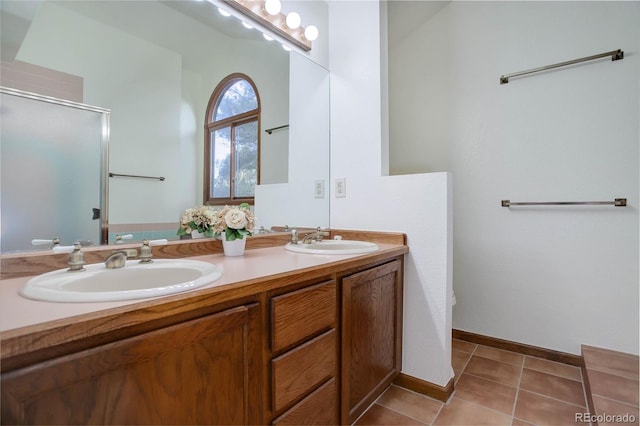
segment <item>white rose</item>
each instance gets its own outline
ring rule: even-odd
[[[233,208],[229,210],[225,215],[224,219],[228,227],[234,229],[242,229],[246,227],[247,221],[245,213],[238,209]]]

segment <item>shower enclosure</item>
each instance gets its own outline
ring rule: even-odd
[[[0,214],[1,218],[0,241],[0,252],[4,253],[34,250],[43,250],[43,246],[34,246],[31,240],[60,238],[61,245],[71,245],[78,240],[84,245],[106,244],[108,232],[107,197],[108,193],[106,174],[108,157],[107,153],[110,110],[6,88],[0,86]]]

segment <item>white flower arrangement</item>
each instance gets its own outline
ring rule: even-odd
[[[244,235],[252,235],[251,231],[255,225],[255,217],[247,203],[243,203],[237,206],[226,206],[222,209],[217,210],[211,206],[202,206],[186,209],[181,218],[180,225],[177,235],[186,235],[195,230],[201,233],[206,237],[218,237],[224,233],[226,241],[232,241],[243,238]]]

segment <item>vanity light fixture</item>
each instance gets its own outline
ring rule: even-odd
[[[291,12],[286,15],[286,20],[285,20],[287,27],[294,30],[300,27],[301,23],[301,19],[300,15],[296,12]]]
[[[270,15],[275,16],[279,14],[281,10],[281,4],[280,0],[265,0],[265,2],[264,7],[266,12]]]
[[[304,34],[307,40],[312,41],[316,40],[319,36],[319,32],[316,26],[312,25],[308,25],[310,26],[307,26],[304,32]]]
[[[257,23],[260,30],[268,31],[274,35],[282,42],[283,40],[305,51],[311,51],[311,41],[318,39],[318,28],[310,24],[307,28],[301,26],[302,18],[297,12],[292,11],[287,14],[280,12],[280,0],[268,0],[264,1],[252,0],[210,0],[208,1],[229,7],[244,16],[249,17]]]

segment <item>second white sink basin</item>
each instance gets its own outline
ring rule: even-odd
[[[290,251],[300,253],[317,254],[360,254],[374,252],[380,250],[377,244],[369,242],[353,240],[323,240],[321,241],[315,241],[308,244],[299,243],[295,244],[288,243],[284,248]]]
[[[214,282],[222,276],[222,271],[214,265],[206,262],[184,259],[155,259],[153,263],[141,264],[136,260],[127,261],[123,268],[107,269],[103,263],[86,265],[83,272],[70,272],[65,269],[54,271],[37,276],[28,281],[19,293],[23,297],[39,300],[57,302],[96,302],[126,300],[167,295],[194,289]]]

